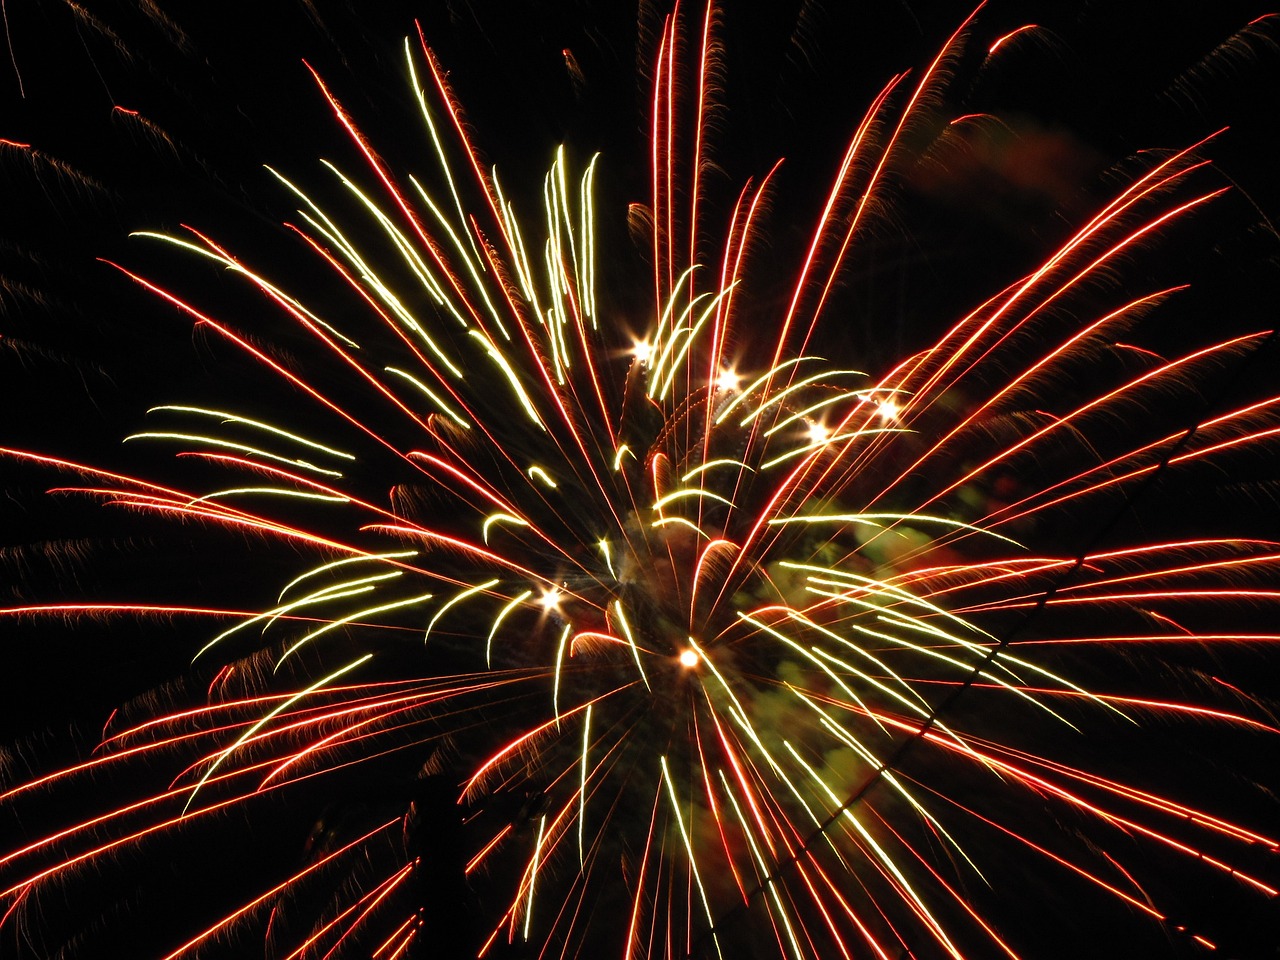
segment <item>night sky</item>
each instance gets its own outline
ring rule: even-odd
[[[627,204],[647,201],[650,53],[663,4],[536,0],[517,4],[434,0],[369,4],[275,0],[192,5],[160,16],[143,3],[93,3],[91,13],[51,0],[8,2],[0,77],[0,444],[197,488],[200,468],[122,436],[148,428],[147,408],[166,403],[238,404],[304,432],[328,426],[230,349],[126,278],[116,264],[184,290],[291,363],[308,363],[306,339],[215,268],[127,234],[197,227],[287,287],[345,312],[323,267],[284,226],[298,206],[262,165],[336,198],[320,157],[354,170],[360,162],[319,93],[310,64],[395,171],[425,167],[427,144],[406,79],[401,44],[416,20],[449,76],[477,142],[522,208],[540,203],[541,176],[561,143],[577,164],[602,154],[598,199],[610,311],[628,319],[647,311],[644,254],[627,227]],[[1127,259],[1125,279],[1144,290],[1187,281],[1191,286],[1143,341],[1170,352],[1275,324],[1280,188],[1274,175],[1280,98],[1280,21],[1236,34],[1266,8],[1229,1],[1183,16],[1160,4],[990,2],[940,94],[936,115],[998,114],[1002,129],[970,154],[937,154],[895,178],[888,206],[848,267],[818,347],[875,373],[929,342],[959,316],[1034,267],[1134,171],[1144,150],[1184,147],[1228,126],[1204,152],[1215,168],[1199,182],[1232,190],[1208,211]],[[708,221],[721,222],[740,185],[784,157],[759,270],[778,289],[814,217],[848,136],[877,90],[898,70],[920,70],[971,8],[937,0],[874,5],[768,3],[768,13],[727,12],[721,25],[725,67],[708,166]],[[67,475],[0,459],[0,606],[119,599],[265,608],[301,562],[288,551],[45,493]],[[263,846],[223,855],[213,831],[122,858],[124,875],[150,876],[160,893],[46,910],[48,933],[0,932],[2,956],[162,956],[210,914],[173,890],[211,890],[323,846],[323,836],[407,803],[450,829],[412,835],[409,846],[454,864],[448,775],[407,784],[399,767],[375,765],[364,779],[238,815],[261,832]],[[199,619],[0,618],[0,743],[11,743],[0,787],[84,754],[113,708],[160,688],[179,701],[212,676],[188,663],[212,629]],[[998,923],[1035,943],[1038,907],[1072,928],[1058,955],[1029,946],[1024,956],[1280,958],[1277,901],[1227,882],[1167,880],[1167,897],[1224,947],[1214,955],[1169,931],[1131,936],[1125,910],[1090,905],[1096,893],[1034,873]],[[1160,783],[1186,763],[1184,798],[1273,834],[1280,823],[1280,775],[1274,736],[1238,736],[1217,725],[1160,724],[1115,738],[1112,756],[1140,782]],[[1116,533],[1280,536],[1274,447],[1232,462],[1230,476],[1197,474],[1179,491],[1157,485],[1123,513]],[[1215,696],[1207,676],[1247,691],[1231,707],[1274,724],[1280,677],[1275,650],[1213,648],[1150,664],[1127,653],[1079,666],[1079,678],[1136,696]],[[1150,417],[1183,426],[1275,384],[1280,354],[1273,342],[1195,385],[1187,404],[1153,402]],[[416,891],[465,919],[480,912],[441,869]],[[57,795],[47,807],[0,819],[0,848],[10,849],[72,795]],[[395,464],[372,453],[355,476],[360,488],[383,497]],[[1005,57],[982,66],[991,42],[1027,22],[1040,26]],[[473,920],[464,919],[424,957],[464,955]],[[1276,853],[1250,849],[1241,869],[1280,882]],[[531,798],[505,797],[483,815],[519,820]],[[1058,532],[1065,551],[1094,534],[1071,520]],[[101,796],[129,797],[131,782],[104,776]],[[1244,619],[1274,633],[1275,602]],[[222,956],[262,956],[252,934]],[[313,367],[319,383],[340,383],[341,370]],[[766,315],[783,307],[780,294],[752,306]],[[76,902],[76,883],[53,897]]]

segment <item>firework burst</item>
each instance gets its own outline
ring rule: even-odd
[[[151,871],[155,912],[191,895],[178,862],[211,857],[199,899],[184,930],[162,923],[166,960],[265,938],[269,956],[814,957],[1042,956],[1060,941],[1044,901],[1084,896],[1100,915],[1186,949],[1213,951],[1220,936],[1187,920],[1167,878],[1174,872],[1243,901],[1276,898],[1275,837],[1141,766],[1150,724],[1227,731],[1252,744],[1280,734],[1265,709],[1230,688],[1180,698],[1131,681],[1136,656],[1275,642],[1248,612],[1276,601],[1277,544],[1261,536],[1191,534],[1174,521],[1139,536],[1125,518],[1172,475],[1229,469],[1273,443],[1280,395],[1201,396],[1192,388],[1234,379],[1273,335],[1260,329],[1160,350],[1142,341],[1143,324],[1185,291],[1114,284],[1121,267],[1226,193],[1205,171],[1206,142],[1154,154],[1066,234],[1053,253],[908,356],[872,370],[828,355],[844,276],[901,180],[991,136],[993,116],[941,119],[938,92],[968,23],[920,71],[891,78],[850,133],[803,241],[783,272],[761,266],[779,167],[743,184],[732,203],[711,202],[709,143],[721,73],[715,8],[670,15],[653,41],[648,202],[629,208],[649,269],[641,290],[596,238],[618,232],[596,195],[602,160],[559,151],[543,179],[538,217],[482,158],[443,69],[420,32],[406,41],[402,57],[434,165],[424,176],[395,169],[317,73],[315,80],[359,165],[326,164],[330,197],[272,170],[298,210],[289,227],[324,271],[323,292],[289,287],[202,229],[140,234],[222,270],[309,346],[283,350],[155,274],[116,268],[258,368],[306,417],[227,400],[159,405],[129,443],[179,449],[195,481],[152,480],[12,448],[8,460],[77,477],[57,493],[189,528],[247,556],[235,591],[274,599],[228,603],[127,600],[12,605],[8,620],[64,616],[213,622],[194,654],[192,681],[113,715],[91,757],[8,785],[0,799],[29,825],[0,861],[8,943],[24,944],[54,903],[75,897],[88,930],[117,929],[135,893],[103,890],[104,877]],[[250,869],[262,849],[234,853],[224,839],[249,832],[265,846],[307,850],[291,869]],[[50,801],[90,791],[93,813],[66,813]]]

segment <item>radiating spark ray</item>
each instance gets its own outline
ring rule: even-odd
[[[188,810],[201,786],[206,783],[222,763],[245,742],[263,728],[274,718],[305,697],[325,687],[333,681],[372,659],[373,653],[365,654],[343,667],[322,678],[298,693],[288,698],[266,714],[243,734],[236,741],[219,753],[195,785],[183,809],[184,813]]]

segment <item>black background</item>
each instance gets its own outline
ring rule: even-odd
[[[157,478],[182,475],[165,453],[120,444],[154,403],[215,401],[230,391],[291,418],[282,398],[248,376],[237,361],[102,261],[110,260],[216,299],[247,328],[253,305],[226,291],[220,275],[126,234],[195,225],[298,289],[324,286],[309,258],[281,227],[295,206],[261,166],[268,164],[309,185],[328,182],[316,158],[358,166],[303,61],[317,69],[389,164],[401,171],[428,166],[427,143],[408,92],[400,45],[416,19],[449,73],[478,139],[518,200],[532,207],[555,146],[565,142],[578,160],[603,152],[601,207],[616,214],[647,195],[647,78],[654,15],[618,3],[301,3],[261,0],[171,9],[168,25],[127,3],[94,4],[95,24],[54,2],[7,4],[7,53],[0,50],[0,139],[29,146],[0,146],[0,443]],[[1114,165],[1143,149],[1181,147],[1229,125],[1207,152],[1233,196],[1167,240],[1159,262],[1138,261],[1139,283],[1186,274],[1198,284],[1164,334],[1172,346],[1275,323],[1270,216],[1280,214],[1275,164],[1280,85],[1279,28],[1259,29],[1213,52],[1263,10],[1244,3],[1211,4],[1184,16],[1165,4],[997,3],[980,12],[944,109],[1000,113],[1032,150],[1007,168],[953,169],[950,178],[901,184],[899,212],[859,257],[832,346],[854,348],[874,371],[1036,264],[1102,196]],[[848,134],[879,87],[899,69],[920,70],[970,8],[959,2],[829,5],[770,4],[766,13],[735,6],[724,16],[725,84],[713,151],[720,195],[785,157],[770,241],[783,252],[801,243]],[[104,517],[98,507],[43,496],[57,475],[7,461],[0,507],[0,595],[5,605],[95,597],[252,605],[276,583],[271,566],[242,580],[227,576],[224,556],[204,543],[179,571],[156,570],[155,551],[184,549],[147,521]],[[208,626],[192,619],[163,624],[0,618],[0,734],[19,742],[10,770],[68,749],[67,731],[88,734],[113,706],[182,672]],[[1275,504],[1263,486],[1246,500],[1205,504],[1196,524],[1207,533],[1245,522],[1256,535],[1278,533]],[[1271,956],[1274,910],[1235,917],[1242,956]],[[1233,668],[1263,697],[1276,695],[1274,656],[1255,651]],[[981,71],[982,54],[993,39],[1030,21],[1043,27],[1004,59]],[[1238,766],[1268,790],[1280,787],[1273,765],[1242,755]],[[624,281],[611,306],[624,314],[644,310]],[[1277,368],[1273,352],[1260,355],[1247,377],[1265,382]],[[1242,813],[1263,828],[1275,825],[1275,809],[1249,808]],[[605,240],[636,259],[623,229]],[[266,327],[261,334],[289,346],[292,332]],[[1259,463],[1255,479],[1267,481],[1271,464]]]

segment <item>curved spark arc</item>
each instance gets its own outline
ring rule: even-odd
[[[263,536],[315,560],[262,611],[199,610],[235,621],[196,656],[258,643],[287,689],[147,720],[106,740],[104,757],[8,791],[0,801],[102,770],[184,754],[168,790],[52,833],[0,861],[33,860],[3,892],[14,904],[153,835],[337,772],[417,750],[416,788],[448,778],[468,876],[488,891],[472,918],[480,956],[519,940],[544,956],[726,956],[765,929],[782,957],[897,955],[914,942],[948,957],[1017,952],[964,886],[986,884],[974,820],[1164,923],[1170,914],[1123,889],[1134,859],[1119,850],[1055,852],[1002,813],[974,807],[973,792],[997,785],[1178,856],[1274,897],[1267,879],[1236,868],[1199,835],[1276,849],[1276,839],[1151,791],[987,737],[946,711],[958,693],[1052,730],[1079,732],[1077,705],[1128,723],[1139,710],[1197,716],[1273,734],[1275,726],[1239,712],[1092,691],[1009,645],[1020,610],[1135,611],[1170,621],[1165,634],[1111,626],[1086,637],[1073,618],[1028,645],[1273,641],[1265,632],[1181,632],[1170,610],[1227,598],[1272,603],[1276,545],[1261,539],[1176,540],[1068,556],[1022,541],[1015,523],[1181,463],[1273,437],[1274,400],[1206,420],[1207,444],[1184,450],[1172,433],[1081,469],[1073,464],[1012,504],[967,506],[957,495],[1147,388],[1256,342],[1262,335],[1230,338],[1156,364],[1011,440],[991,439],[972,463],[951,466],[952,448],[983,434],[986,418],[1098,335],[1171,297],[1176,287],[1134,298],[1080,326],[982,393],[994,357],[1142,240],[1221,195],[1213,190],[1150,214],[1152,202],[1203,169],[1188,150],[1157,164],[1075,233],[1041,267],[989,300],[924,350],[865,386],[806,349],[911,126],[972,19],[966,20],[910,89],[901,74],[884,86],[850,140],[757,370],[726,352],[749,307],[747,262],[778,167],[739,194],[710,267],[703,161],[716,71],[715,7],[708,5],[691,44],[679,9],[663,22],[651,115],[652,352],[619,369],[594,298],[593,159],[574,193],[562,151],[544,178],[542,226],[529,226],[481,160],[444,73],[418,30],[433,97],[419,80],[419,55],[406,40],[410,77],[449,199],[385,162],[313,69],[321,93],[377,183],[371,192],[327,162],[367,230],[370,220],[401,260],[376,266],[349,241],[350,228],[277,173],[304,208],[292,229],[362,306],[379,334],[353,338],[207,237],[161,239],[227,267],[314,339],[423,449],[409,449],[369,415],[178,295],[122,267],[125,274],[236,346],[438,497],[432,510],[396,493],[389,508],[357,492],[361,483],[300,457],[298,445],[340,460],[346,450],[237,412],[172,404],[158,410],[222,422],[210,432],[147,431],[136,438],[184,442],[184,455],[277,484],[233,483],[199,495],[20,451],[0,452],[109,481],[65,490],[116,506]],[[433,923],[396,899],[447,857],[406,839],[399,866],[380,865],[346,904],[319,915],[289,957],[322,943],[358,952],[367,928],[382,951],[403,951]],[[378,684],[328,685],[340,673],[303,664],[376,629],[411,636],[428,667],[457,680],[369,697]],[[177,959],[305,885],[334,852],[247,902],[167,955]],[[279,497],[335,518],[311,528],[268,503]],[[179,606],[98,603],[91,612],[194,612]],[[940,431],[923,427],[964,389],[974,394]],[[591,911],[626,910],[626,931],[601,931]],[[416,795],[398,821],[406,837],[424,829]],[[392,652],[384,644],[341,667],[373,670]],[[681,89],[685,59],[695,64],[691,119]],[[50,603],[0,610],[15,617],[70,609]],[[396,270],[412,275],[417,302],[389,279]],[[138,820],[186,799],[172,820]],[[922,492],[911,487],[916,474],[937,467]],[[920,776],[921,754],[946,773]],[[385,335],[396,366],[376,355]]]

